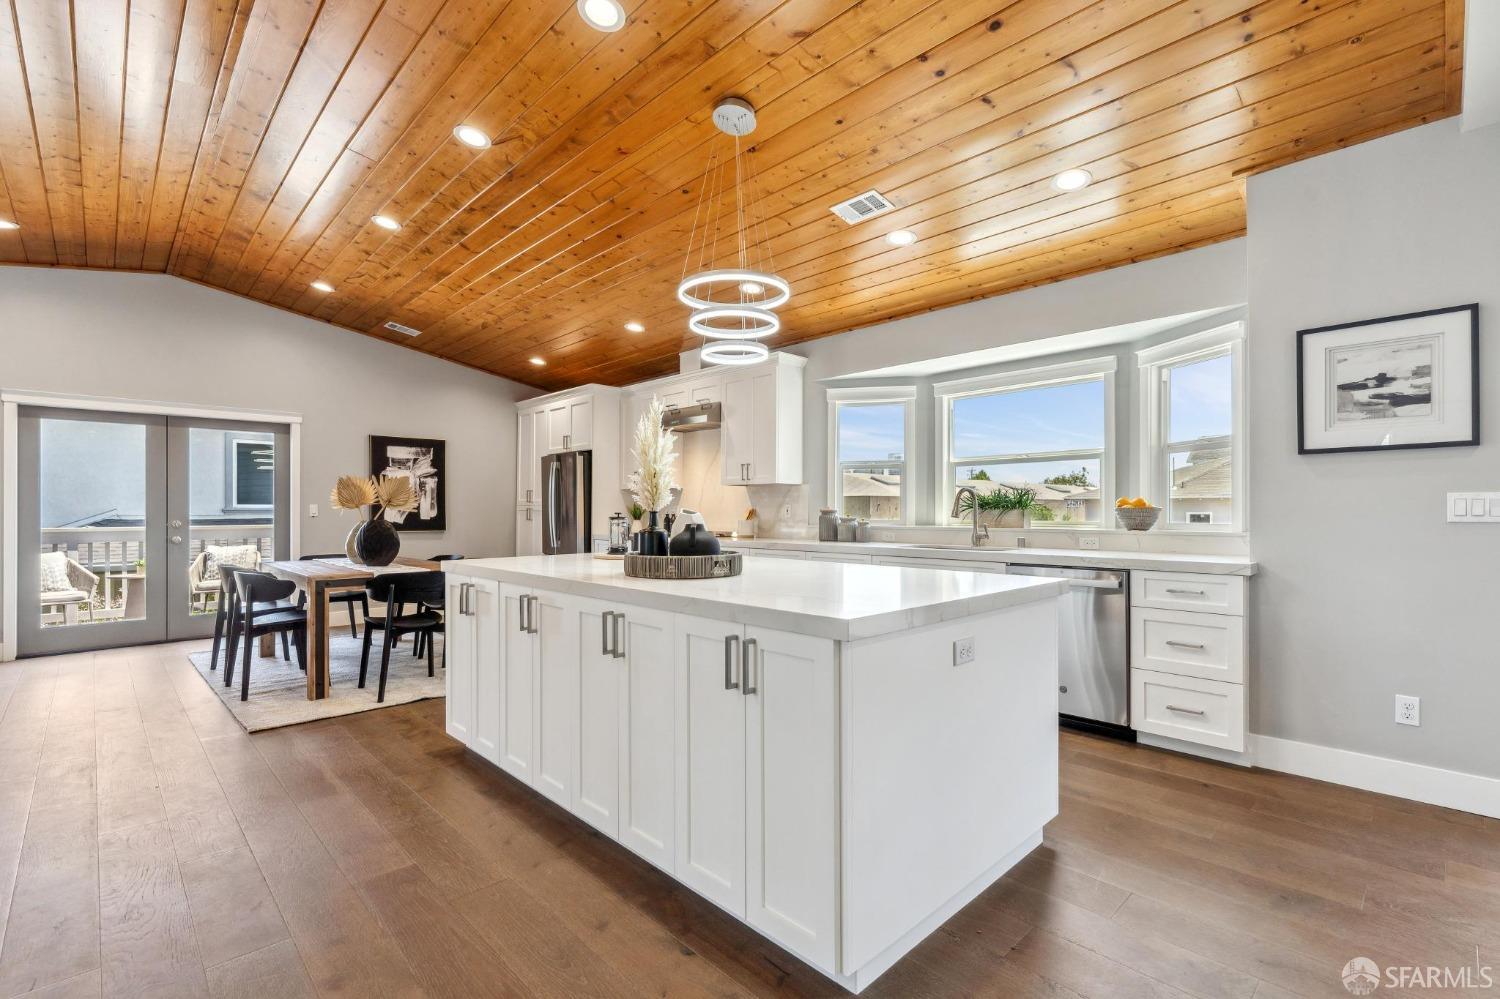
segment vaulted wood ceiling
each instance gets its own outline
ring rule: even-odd
[[[795,288],[775,347],[1241,235],[1245,174],[1458,112],[1463,0],[625,0],[630,22],[612,35],[588,27],[569,0],[9,0],[0,22],[0,215],[22,228],[0,232],[0,261],[169,272],[533,384],[625,383],[676,369],[676,352],[693,343],[674,292],[710,143],[722,140],[707,117],[715,97],[743,95],[760,111],[752,148],[778,266]],[[873,187],[893,198],[899,210],[853,227],[838,221],[829,206]],[[474,151],[451,138],[458,122],[476,123],[497,138],[492,149]],[[1096,181],[1080,192],[1059,193],[1049,179],[1068,167],[1087,167]],[[882,238],[896,227],[914,230],[919,242],[897,249]],[[414,340],[381,329],[389,319],[424,331]],[[394,234],[370,224],[377,212],[403,223]],[[308,287],[319,278],[337,289],[326,296]]]

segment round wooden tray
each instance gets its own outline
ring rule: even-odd
[[[724,551],[716,555],[682,556],[647,556],[631,553],[626,554],[624,558],[625,576],[654,579],[704,579],[729,577],[741,574],[743,565],[743,554],[737,551]]]

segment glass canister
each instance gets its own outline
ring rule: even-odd
[[[623,513],[615,512],[609,519],[609,536],[608,553],[613,554],[624,554],[629,548],[629,522]]]
[[[836,511],[831,508],[821,508],[818,523],[818,541],[838,541],[838,523],[839,519]]]
[[[852,517],[839,517],[837,520],[837,532],[835,540],[842,542],[851,542],[855,541],[855,530],[856,520]]]
[[[867,519],[861,518],[856,521],[854,533],[854,541],[862,543],[869,542],[871,538],[870,523]]]

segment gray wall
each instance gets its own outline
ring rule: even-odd
[[[821,380],[872,369],[1028,341],[1241,304],[1246,301],[1245,240],[1238,239],[1061,282],[931,312],[795,346],[788,352],[806,355],[804,415],[804,463],[810,511],[827,504],[827,401]],[[918,523],[932,523],[932,406],[917,408],[915,471]],[[1123,369],[1117,376],[1117,412],[1134,397],[1133,373]],[[1128,445],[1121,464],[1121,474],[1131,475]],[[1112,348],[1078,352],[1076,356],[1103,356]],[[1052,357],[1030,360],[1021,366],[1033,366],[1059,359]],[[948,373],[937,381],[958,377]]]
[[[1500,617],[1492,608],[1500,556],[1500,526],[1446,524],[1445,492],[1500,489],[1500,356],[1495,349],[1500,303],[1500,126],[1464,133],[1452,118],[1252,177],[1248,183],[1250,306],[1248,349],[1252,550],[1263,568],[1254,585],[1252,731],[1488,776],[1500,776],[1500,663]],[[1295,330],[1472,302],[1480,303],[1483,425],[1479,447],[1307,456],[1296,455]],[[1395,726],[1393,698],[1397,693],[1422,697],[1422,727]]]
[[[168,276],[0,266],[0,300],[6,308],[0,335],[0,388],[298,413],[303,417],[301,463],[301,547],[304,552],[340,550],[354,517],[328,508],[328,492],[339,473],[368,473],[368,435],[381,434],[435,437],[447,440],[447,532],[405,534],[403,546],[414,554],[510,555],[514,553],[516,400],[538,394],[535,389]],[[319,518],[307,517],[308,503],[319,505]]]

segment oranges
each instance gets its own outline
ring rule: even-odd
[[[1141,509],[1150,508],[1151,504],[1146,501],[1143,497],[1128,498],[1123,496],[1118,498],[1115,505],[1117,509],[1122,508],[1130,508]]]

